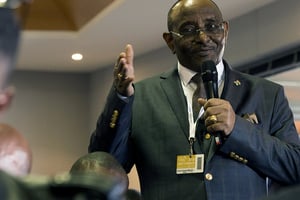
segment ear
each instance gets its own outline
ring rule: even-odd
[[[229,22],[227,21],[225,21],[224,24],[225,38],[227,41],[229,29]]]
[[[7,109],[10,105],[13,99],[15,93],[15,89],[13,87],[9,87],[7,88],[3,91],[0,92],[0,112],[1,112]]]
[[[174,55],[176,53],[173,43],[173,37],[171,33],[169,33],[165,32],[164,34],[163,32],[163,37],[168,46]]]

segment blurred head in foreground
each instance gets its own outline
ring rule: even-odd
[[[12,175],[17,176],[22,176],[30,174],[32,163],[32,152],[28,143],[21,133],[17,130],[8,124],[0,123],[0,169]]]
[[[103,174],[112,176],[117,178],[125,187],[124,194],[128,188],[129,182],[127,174],[123,168],[119,163],[111,154],[104,152],[92,152],[94,153],[89,153],[79,158],[72,166],[70,170],[71,175],[72,174],[85,173],[99,175],[103,175]]]
[[[20,34],[20,29],[19,22],[16,18],[13,10],[5,7],[0,7],[0,113],[7,108],[11,101],[14,93],[14,90],[10,87],[8,85],[9,78],[11,73],[14,68],[15,63],[16,59],[19,42]]]

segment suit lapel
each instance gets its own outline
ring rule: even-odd
[[[187,105],[186,101],[181,84],[177,70],[178,69],[175,69],[170,72],[166,73],[161,76],[161,86],[165,93],[167,97],[169,103],[181,127],[187,138],[188,138],[189,133],[188,131],[189,129]]]
[[[233,107],[233,110],[237,113],[243,103],[245,98],[247,98],[247,94],[249,93],[249,87],[250,89],[249,81],[245,79],[245,77],[240,73],[236,71],[232,70],[226,62],[224,62],[225,70],[225,77],[224,88],[221,97],[223,99],[225,99],[230,102],[232,107]]]
[[[212,140],[206,141],[210,143],[208,148],[209,148],[208,152],[207,155],[208,153],[206,160],[207,158],[206,163],[207,163],[209,162],[215,153],[217,149],[217,147],[215,142],[215,138],[213,135],[211,139]]]
[[[247,88],[249,88],[249,83],[240,73],[235,71],[231,69],[229,65],[224,60],[225,74],[224,87],[222,93],[221,98],[226,100],[229,101],[233,109],[236,113],[240,106],[243,102],[243,99],[247,97],[247,93],[249,92]],[[207,162],[211,159],[217,150],[217,147],[215,143],[215,139],[213,136],[210,141],[208,153],[207,158]]]

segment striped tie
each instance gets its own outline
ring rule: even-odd
[[[198,102],[198,98],[206,98],[206,96],[203,82],[201,76],[202,75],[198,73],[192,77],[191,81],[195,83],[197,86],[197,87],[193,94],[192,105],[194,120],[195,121],[197,120],[201,106],[200,105]]]

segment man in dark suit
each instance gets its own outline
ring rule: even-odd
[[[300,182],[300,150],[299,141],[294,123],[293,116],[281,86],[263,79],[243,74],[233,70],[223,57],[229,27],[228,22],[224,21],[221,12],[215,3],[209,0],[182,0],[176,2],[171,8],[168,14],[168,33],[164,33],[163,36],[168,46],[177,57],[178,61],[176,69],[134,84],[133,49],[131,45],[127,45],[125,51],[121,53],[114,69],[114,84],[107,99],[106,105],[98,120],[96,129],[91,136],[89,151],[107,151],[113,154],[128,172],[135,163],[140,179],[142,197],[146,200],[171,200],[175,199],[196,200],[210,199],[215,200],[239,200],[255,199],[267,195],[273,185],[292,185]],[[194,118],[193,96],[201,82],[195,85],[193,78],[198,73],[203,74],[202,67],[208,62],[212,62],[216,65],[218,92],[219,98],[199,98],[198,103],[202,107]]]

